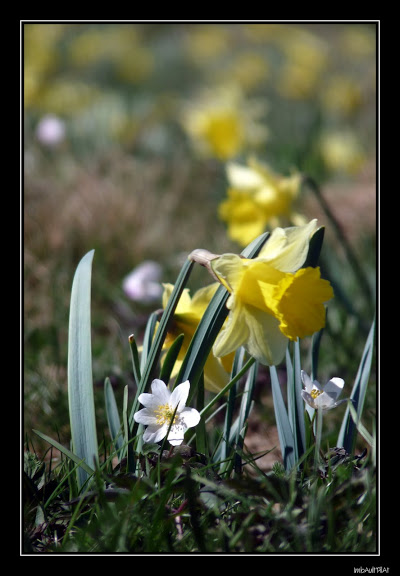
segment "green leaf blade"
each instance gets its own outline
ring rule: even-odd
[[[290,471],[295,465],[295,452],[294,447],[295,445],[294,438],[285,404],[283,398],[281,389],[275,365],[270,367],[271,384],[273,399],[274,409],[280,444],[285,470]]]
[[[91,318],[90,313],[91,291],[91,273],[94,249],[83,257],[76,270],[72,286],[69,321],[68,352],[68,392],[71,433],[74,453],[90,467],[94,467],[98,460],[98,448],[94,404],[91,345]],[[78,469],[78,484],[81,488],[87,479],[87,473],[81,465]]]
[[[104,385],[104,390],[105,404],[107,419],[110,435],[116,451],[119,456],[119,461],[121,458],[121,453],[123,446],[123,435],[118,411],[115,397],[110,380],[107,376]]]

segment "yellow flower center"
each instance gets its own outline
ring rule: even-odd
[[[313,399],[315,399],[320,395],[322,394],[322,390],[314,389],[313,389],[310,394]]]
[[[177,415],[174,416],[174,411],[168,403],[163,405],[159,405],[157,409],[154,412],[157,418],[157,425],[169,424],[173,418],[172,424],[175,424],[177,419]]]

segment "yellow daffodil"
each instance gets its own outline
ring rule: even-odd
[[[317,221],[313,220],[306,225],[300,227],[282,228],[275,229],[258,256],[253,259],[246,259],[234,254],[225,254],[211,260],[211,268],[214,274],[230,293],[227,303],[229,313],[227,321],[216,339],[213,350],[216,357],[226,356],[242,346],[255,358],[263,364],[272,365],[278,364],[284,356],[288,339],[295,341],[320,330],[325,324],[325,303],[333,297],[333,291],[329,282],[321,278],[319,268],[302,268],[307,256],[310,240],[317,228]]]
[[[234,157],[247,147],[259,146],[267,138],[267,128],[261,124],[261,117],[265,114],[266,108],[264,102],[247,100],[240,89],[235,86],[222,86],[215,90],[202,93],[199,97],[184,108],[182,120],[183,126],[191,139],[195,148],[202,154],[216,158],[223,161]]]
[[[321,135],[320,142],[320,149],[322,158],[328,170],[335,172],[342,172],[351,175],[357,174],[361,169],[365,161],[365,154],[361,144],[356,134],[348,130],[337,130],[339,131],[326,132]]]
[[[184,290],[178,304],[164,344],[164,350],[168,349],[180,334],[184,334],[183,344],[174,367],[173,376],[177,375],[181,366],[191,340],[204,313],[219,284],[216,281],[214,284],[200,289],[191,297],[189,293],[189,288]],[[215,392],[219,391],[228,383],[233,360],[233,355],[226,358],[216,358],[211,352],[205,364],[204,373],[204,384],[206,389]],[[164,290],[162,299],[164,309],[173,290],[173,285],[169,284],[164,284]]]
[[[226,170],[229,186],[227,193],[228,197],[219,205],[219,217],[228,224],[228,236],[244,247],[265,231],[267,225],[274,227],[280,225],[282,221],[298,225],[305,223],[304,218],[293,210],[293,205],[300,192],[301,176],[298,172],[288,177],[281,176],[275,173],[266,165],[259,162],[254,158],[250,158],[245,166],[231,162],[227,164]]]

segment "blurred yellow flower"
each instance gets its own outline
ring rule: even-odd
[[[184,128],[192,140],[195,148],[204,154],[222,160],[227,160],[233,158],[246,148],[258,146],[266,140],[268,132],[266,126],[262,124],[261,118],[266,112],[267,108],[264,102],[247,100],[237,86],[224,86],[215,90],[203,92],[196,101],[192,102],[186,106],[183,112],[182,123]]]
[[[152,73],[154,66],[154,58],[151,52],[144,44],[140,36],[140,26],[131,24],[129,25],[110,25],[85,29],[70,42],[68,53],[72,64],[79,68],[89,67],[102,62],[107,62],[113,66],[116,74],[121,80],[131,83],[143,82]]]
[[[331,75],[321,91],[321,102],[324,108],[329,112],[338,113],[342,115],[348,115],[353,113],[358,110],[363,100],[361,86],[354,78],[341,74]]]
[[[270,365],[278,364],[284,356],[288,339],[295,341],[299,338],[311,335],[325,326],[325,303],[333,297],[333,291],[329,282],[321,278],[319,268],[302,268],[307,256],[310,240],[317,228],[317,221],[313,220],[305,226],[275,229],[258,256],[253,259],[244,259],[234,254],[225,254],[212,260],[211,265],[212,271],[230,293],[227,303],[229,313],[227,321],[216,339],[213,350],[216,356],[226,356],[242,346],[256,359],[263,364]]]
[[[229,237],[243,246],[247,245],[258,236],[264,232],[267,225],[274,227],[284,222],[299,225],[305,223],[304,217],[294,211],[293,206],[300,192],[301,176],[298,172],[288,177],[281,176],[273,172],[269,166],[259,162],[254,158],[250,158],[245,166],[231,162],[227,164],[226,170],[229,186],[227,193],[228,198],[219,205],[219,217],[227,224]]]
[[[184,290],[180,299],[173,317],[173,321],[169,328],[163,349],[166,352],[180,334],[184,334],[183,343],[173,371],[172,376],[177,376],[191,340],[204,313],[209,303],[219,286],[218,282],[200,289],[191,297],[189,293],[189,288]],[[228,383],[233,361],[233,355],[220,359],[215,357],[212,351],[211,351],[204,368],[204,384],[206,389],[213,392],[218,392]],[[169,299],[173,289],[173,284],[163,284],[164,288],[162,299],[163,307],[165,308]]]
[[[245,91],[251,90],[258,86],[261,82],[265,82],[270,77],[270,64],[266,55],[258,53],[254,51],[246,51],[241,53],[230,63],[228,63],[225,70],[218,69],[219,78],[224,77],[228,83],[228,81],[234,81]]]
[[[342,172],[352,175],[358,173],[365,161],[365,154],[359,140],[355,134],[348,130],[338,130],[324,133],[321,137],[320,144],[320,152],[323,160],[329,171],[336,172]]]
[[[287,98],[294,99],[302,99],[312,97],[316,90],[322,74],[326,68],[328,60],[328,54],[327,47],[321,38],[302,29],[295,27],[288,26],[287,34],[279,38],[280,47],[286,59],[280,71],[277,86],[279,92]]]
[[[228,30],[220,25],[213,24],[209,25],[196,24],[187,27],[185,39],[185,44],[186,56],[190,58],[196,65],[207,65],[211,59],[222,56],[227,50],[229,46],[229,40],[230,36]]]
[[[43,89],[48,77],[55,71],[59,63],[59,55],[58,44],[62,35],[66,29],[66,24],[39,24],[33,23],[24,25],[24,103],[27,108],[35,107],[41,100]]]
[[[359,59],[364,59],[374,57],[376,50],[376,31],[375,27],[365,26],[359,26],[352,24],[342,27],[339,45],[346,56],[352,58],[352,60]]]

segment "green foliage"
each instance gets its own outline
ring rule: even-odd
[[[68,383],[69,411],[70,417],[73,452],[92,469],[98,460],[97,431],[96,427],[92,370],[90,297],[91,285],[91,269],[94,252],[92,249],[80,262],[77,268],[72,286],[69,328]],[[87,473],[81,466],[78,470],[78,482],[81,487],[87,479]]]
[[[156,452],[149,451],[142,455],[142,465],[148,474],[139,477],[116,469],[109,475],[104,472],[96,474],[96,485],[77,498],[66,500],[65,482],[56,477],[47,483],[48,495],[56,494],[47,508],[46,521],[25,535],[27,550],[72,553],[134,553],[138,554],[171,553],[346,553],[363,554],[376,552],[376,493],[374,471],[367,460],[342,457],[334,465],[332,456],[326,457],[324,470],[316,477],[306,477],[294,470],[289,476],[277,467],[267,475],[253,467],[254,475],[243,474],[230,478],[220,477],[213,466],[188,446],[180,446],[171,453],[165,451],[161,460]],[[36,474],[31,477],[27,507],[42,496]],[[54,526],[58,524],[58,541],[54,539]],[[158,465],[161,473],[161,484],[158,483]]]
[[[107,455],[108,441],[104,438],[102,459],[97,452],[94,462],[102,462],[94,470],[87,465],[86,453],[72,452],[44,434],[36,431],[37,435],[66,456],[62,474],[51,470],[46,478],[44,465],[28,451],[25,458],[24,486],[26,526],[24,540],[25,552],[50,551],[100,553],[134,552],[138,553],[277,552],[372,552],[376,550],[375,531],[376,512],[375,463],[375,441],[360,421],[371,363],[373,327],[366,344],[352,398],[359,401],[349,412],[359,431],[372,448],[372,459],[365,459],[366,450],[357,456],[340,447],[322,453],[322,418],[318,417],[316,438],[300,394],[300,343],[293,344],[293,357],[286,355],[287,398],[285,402],[275,366],[270,367],[272,395],[283,461],[267,475],[257,467],[257,456],[245,452],[244,445],[257,380],[258,366],[252,358],[245,360],[244,350],[237,351],[229,384],[205,406],[202,373],[204,361],[218,332],[213,329],[219,314],[225,317],[218,293],[218,306],[211,301],[186,356],[197,359],[185,364],[192,367],[186,378],[199,373],[193,387],[197,395],[197,404],[203,418],[193,438],[196,447],[181,445],[165,451],[166,436],[161,444],[147,445],[134,440],[141,437],[141,427],[129,425],[127,395],[124,396],[121,425],[116,401],[109,378],[104,382],[104,397],[111,441]],[[187,262],[183,267],[171,297],[157,328],[151,317],[141,368],[135,343],[130,339],[134,372],[140,380],[133,406],[138,406],[138,396],[147,386],[151,374],[160,369],[158,360],[168,326],[191,271],[192,263]],[[79,325],[70,334],[80,343],[79,350],[90,350],[91,333],[87,326],[90,307],[91,257],[90,252],[79,264],[72,288],[71,309],[72,326]],[[209,448],[204,417],[229,389],[229,393],[221,441],[212,454]],[[77,355],[78,348],[74,341],[70,348],[72,370],[70,374],[86,374],[90,364],[85,354]],[[161,373],[171,373],[181,342],[178,338]],[[87,389],[87,380],[78,377],[75,389],[70,387],[70,394],[80,396]],[[86,438],[97,431],[81,425],[79,442],[74,441],[74,446],[85,445]],[[265,240],[262,236],[246,254],[254,257]],[[79,476],[74,480],[75,470],[82,470],[86,477]],[[240,397],[240,404],[235,418],[235,404]],[[45,499],[40,491],[43,486],[47,486]],[[245,373],[246,377],[241,393],[239,387]],[[207,341],[207,351],[203,350],[203,341]],[[349,420],[346,412],[343,422]]]

